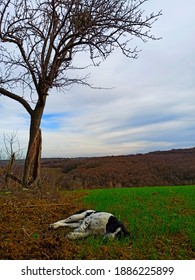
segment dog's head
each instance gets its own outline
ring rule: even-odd
[[[110,238],[119,238],[117,239],[125,238],[130,236],[130,234],[126,229],[123,223],[116,218],[117,217],[111,216],[109,219],[109,220],[106,227],[107,236]]]
[[[119,238],[117,239],[126,238],[130,236],[130,234],[126,229],[123,223],[121,222],[119,222],[120,226],[118,227],[114,233],[114,238]]]

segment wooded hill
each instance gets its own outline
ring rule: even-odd
[[[176,149],[168,151],[158,151],[145,154],[141,154],[122,156],[110,156],[86,158],[75,158],[63,159],[59,158],[47,159],[43,159],[42,164],[42,168],[60,168],[63,174],[60,177],[60,185],[66,189],[82,189],[105,188],[128,187],[156,186],[177,185],[190,185],[195,184],[195,148],[191,148],[189,149]]]

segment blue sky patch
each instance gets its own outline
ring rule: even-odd
[[[54,113],[44,114],[42,118],[41,127],[42,129],[47,130],[59,130],[62,125],[63,120],[70,117],[72,114],[69,112],[64,112],[62,113]]]

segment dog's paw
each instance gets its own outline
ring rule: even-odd
[[[70,240],[74,240],[79,238],[77,234],[75,232],[71,232],[67,234],[66,237]]]
[[[50,224],[49,227],[49,228],[54,229],[58,228],[60,226],[56,223],[52,223],[54,224]]]
[[[66,237],[70,240],[74,239],[74,235],[73,232],[71,232],[67,234]]]

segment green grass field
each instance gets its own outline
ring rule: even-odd
[[[88,192],[84,199],[85,208],[111,212],[124,222],[131,234],[130,240],[126,241],[120,242],[120,251],[124,258],[141,259],[195,259],[195,186],[176,186],[174,187],[152,187],[121,189],[108,189],[92,190]],[[105,244],[99,239],[89,238],[87,242],[93,245],[94,250],[98,251],[103,248],[105,249]],[[109,246],[116,250],[119,245],[118,241],[113,241],[116,243]]]

